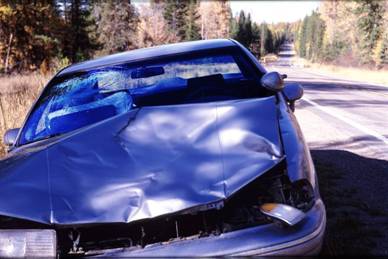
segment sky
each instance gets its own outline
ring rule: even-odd
[[[231,1],[231,8],[234,15],[242,10],[251,14],[252,20],[259,23],[265,21],[266,23],[291,22],[303,19],[305,15],[310,14],[313,10],[317,9],[320,3],[319,1],[277,1],[240,1]]]

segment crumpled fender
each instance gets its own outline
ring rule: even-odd
[[[315,170],[309,149],[305,141],[300,127],[293,112],[289,108],[286,103],[286,102],[280,93],[277,97],[282,99],[279,103],[278,107],[279,111],[278,116],[281,135],[284,151],[286,158],[289,179],[293,182],[302,179],[308,179],[316,191],[318,188],[316,179]]]

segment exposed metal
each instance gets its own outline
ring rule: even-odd
[[[272,218],[279,220],[284,223],[290,226],[294,226],[295,225],[305,218],[306,214],[302,211],[286,204],[272,203],[265,203],[260,206],[260,211],[264,214]]]
[[[319,198],[314,207],[307,213],[303,224],[288,228],[281,229],[274,224],[268,224],[226,233],[219,236],[212,236],[199,239],[171,242],[167,245],[161,244],[151,245],[142,249],[120,249],[102,254],[101,257],[141,257],[151,257],[157,255],[161,257],[174,255],[176,257],[198,256],[199,252],[202,256],[246,256],[269,255],[317,255],[321,247],[326,224],[325,209],[322,202]]]

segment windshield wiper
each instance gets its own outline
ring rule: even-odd
[[[100,93],[104,94],[108,94],[120,92],[127,92],[129,95],[129,89],[124,88],[122,89],[110,89],[112,90],[108,89],[106,90],[101,90]]]
[[[65,134],[66,133],[53,133],[55,134],[50,134],[40,138],[34,139],[34,140],[27,143],[26,144],[34,143],[35,142],[44,140],[52,138]]]

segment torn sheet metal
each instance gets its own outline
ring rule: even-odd
[[[224,199],[278,163],[282,157],[276,102],[275,96],[267,98],[140,108],[73,132],[55,141],[49,140],[34,144],[31,152],[25,151],[0,163],[0,215],[12,216],[44,223],[67,224],[101,223],[108,222],[126,222],[153,217]]]

